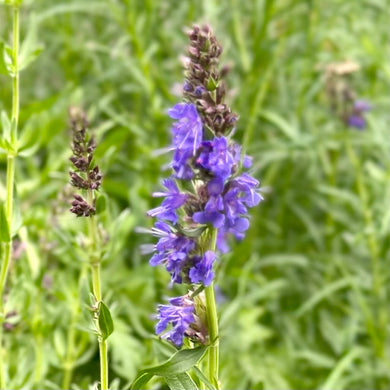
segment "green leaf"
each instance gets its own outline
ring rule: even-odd
[[[6,112],[3,109],[1,112],[1,117],[2,133],[2,137],[8,141],[10,140],[11,128],[11,123],[8,117]]]
[[[150,367],[145,369],[141,370],[138,374],[132,385],[132,389],[139,390],[140,386],[147,383],[154,375],[166,377],[171,377],[181,373],[185,373],[197,364],[199,360],[201,360],[205,353],[208,347],[201,346],[193,349],[187,349],[181,350],[176,353],[167,361],[159,365]]]
[[[38,130],[40,126],[39,120],[41,119],[38,116],[34,115],[29,118],[29,119],[24,126],[19,139],[17,145],[18,156],[25,157],[29,157],[35,153],[39,147],[41,143],[41,134]]]
[[[4,54],[3,56],[4,50],[4,42],[0,41],[0,74],[8,74],[8,72],[4,59]]]
[[[100,301],[99,303],[98,312],[98,317],[99,329],[103,340],[107,339],[112,333],[114,329],[113,321],[111,315],[111,314],[108,308],[104,303],[105,302]]]
[[[195,374],[197,378],[205,384],[208,390],[216,390],[216,387],[212,384],[210,383],[208,379],[198,367],[194,366],[193,369]]]
[[[95,204],[96,210],[96,214],[99,214],[105,211],[106,207],[107,200],[105,195],[104,194],[100,194],[97,199],[96,202],[96,206]]]
[[[0,241],[3,242],[10,242],[11,238],[9,226],[6,216],[4,205],[3,202],[0,207]]]
[[[134,381],[131,388],[133,390],[138,390],[142,389],[144,385],[145,385],[152,379],[154,375],[152,374],[144,373],[139,375],[138,375],[136,379]]]
[[[196,385],[191,378],[188,373],[180,373],[180,374],[169,376],[164,377],[165,380],[171,390],[198,390],[197,386]]]
[[[197,363],[204,355],[208,347],[201,346],[193,349],[185,349],[179,351],[175,354],[166,362],[162,364],[149,369],[146,371],[157,375],[162,376],[173,375],[187,371],[197,364]]]
[[[43,48],[41,45],[37,44],[37,27],[38,23],[35,14],[30,14],[30,21],[26,37],[21,46],[20,52],[19,65],[19,72],[25,68],[32,62],[36,59],[38,55],[42,52]]]

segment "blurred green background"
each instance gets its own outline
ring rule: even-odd
[[[271,390],[304,389],[339,390],[388,389],[390,384],[389,343],[389,66],[389,6],[384,0],[316,0],[185,1],[121,0],[82,1],[25,0],[21,9],[21,37],[28,45],[44,49],[21,75],[21,129],[31,135],[32,155],[17,160],[17,195],[24,227],[18,237],[8,285],[6,311],[16,314],[9,317],[5,338],[10,388],[60,389],[67,374],[76,389],[86,389],[98,378],[98,356],[94,335],[85,330],[89,325],[88,268],[83,247],[84,224],[67,211],[72,191],[68,186],[70,147],[67,113],[69,105],[80,105],[87,111],[98,140],[96,159],[104,175],[103,191],[107,196],[107,209],[98,216],[109,240],[103,268],[103,293],[113,312],[116,330],[110,338],[110,376],[117,388],[125,390],[140,368],[168,358],[173,349],[153,335],[155,305],[177,292],[167,290],[169,275],[162,269],[148,266],[148,257],[141,255],[139,246],[154,240],[134,232],[135,226],[148,227],[154,222],[145,213],[157,203],[150,196],[166,173],[163,168],[170,158],[153,152],[168,145],[170,122],[165,110],[180,100],[180,87],[184,79],[181,59],[188,41],[182,28],[206,22],[211,25],[224,48],[222,62],[232,67],[227,79],[229,104],[240,116],[235,137],[254,158],[253,175],[261,180],[265,201],[252,211],[251,227],[245,240],[232,246],[232,252],[222,257],[218,276],[221,341],[221,378],[224,390]],[[325,65],[348,60],[358,63],[361,69],[345,79],[358,96],[372,103],[365,131],[348,128],[332,112],[326,90]],[[6,75],[0,75],[0,110],[11,111],[11,81]],[[0,38],[5,42],[11,41],[11,8],[0,6]],[[0,154],[1,181],[0,194],[4,200],[5,154]],[[147,385],[152,389],[166,389],[157,377]]]

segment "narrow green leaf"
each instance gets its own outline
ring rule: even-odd
[[[309,299],[300,306],[296,312],[297,319],[303,315],[307,312],[311,310],[320,302],[325,299],[330,295],[340,290],[350,286],[355,282],[354,278],[346,277],[326,285],[323,289],[319,290],[316,294],[312,295]]]
[[[198,389],[196,385],[191,378],[188,373],[182,373],[175,375],[171,375],[164,377],[165,380],[171,390],[198,390]]]
[[[152,378],[154,375],[152,374],[144,373],[137,376],[137,377],[134,381],[131,387],[132,390],[141,390],[145,384],[149,382]]]
[[[5,210],[3,202],[0,207],[0,241],[3,242],[8,242],[12,239],[11,238],[8,221],[7,220]]]
[[[97,199],[96,202],[96,206],[95,204],[96,210],[96,214],[99,214],[105,211],[106,207],[106,197],[104,194],[100,194]]]
[[[19,231],[19,235],[25,247],[25,249],[27,256],[28,263],[30,267],[33,278],[36,278],[39,274],[41,263],[40,258],[37,251],[35,246],[33,244],[29,238],[27,229],[24,225]]]
[[[179,373],[185,372],[192,368],[202,358],[208,348],[202,346],[192,349],[185,349],[179,351],[174,355],[166,362],[158,366],[156,366],[144,371],[157,375],[162,376],[175,375]]]
[[[197,364],[199,360],[203,357],[208,347],[201,346],[193,349],[187,349],[181,350],[176,353],[167,361],[159,365],[150,367],[145,369],[141,370],[138,374],[132,385],[132,389],[139,390],[139,386],[147,383],[154,375],[161,376],[165,377],[174,376],[181,373],[185,373]]]
[[[204,383],[208,390],[216,390],[216,388],[214,385],[210,383],[208,379],[198,367],[194,366],[193,369],[196,376],[200,381]]]
[[[2,133],[2,137],[8,141],[10,140],[11,128],[11,123],[8,117],[6,112],[3,109],[1,112],[1,119]]]
[[[105,302],[100,301],[99,303],[98,312],[98,318],[99,328],[101,335],[104,340],[108,338],[112,333],[114,329],[113,321],[111,315],[111,314],[108,308],[104,303]]]
[[[5,62],[4,51],[4,42],[0,41],[0,74],[8,74],[8,70]]]

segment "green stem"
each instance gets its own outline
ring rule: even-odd
[[[75,325],[78,317],[79,308],[78,304],[75,299],[75,301],[73,304],[71,319],[69,327],[69,331],[67,337],[67,350],[65,359],[63,367],[64,371],[62,386],[63,389],[70,389],[74,366],[75,343],[76,331]]]
[[[101,385],[101,390],[108,390],[108,361],[107,344],[107,340],[100,339],[99,341],[100,359],[100,365]]]
[[[19,115],[19,66],[18,62],[19,44],[19,6],[13,7],[13,34],[12,51],[14,71],[12,75],[12,107],[11,130],[11,142],[17,139],[17,130]],[[6,389],[5,378],[5,371],[4,362],[5,352],[3,349],[3,326],[4,318],[3,295],[8,275],[10,259],[12,258],[12,237],[11,240],[4,245],[4,256],[0,273],[0,389]],[[12,235],[12,223],[14,195],[15,167],[15,160],[14,151],[9,151],[7,159],[6,193],[7,193],[5,213],[9,229]]]
[[[41,387],[42,373],[42,366],[43,358],[42,354],[43,342],[42,334],[40,334],[36,336],[35,341],[35,363],[34,384],[34,388],[36,389],[40,389]]]
[[[12,49],[14,70],[13,77],[13,87],[12,110],[12,118],[15,122],[15,130],[17,127],[19,116],[19,60],[18,56],[19,50],[19,7],[15,5],[13,12],[13,45]]]
[[[375,337],[381,330],[385,328],[386,316],[379,316],[380,306],[382,302],[381,289],[380,261],[379,254],[379,250],[376,239],[374,229],[374,222],[371,208],[369,202],[369,198],[362,173],[359,159],[354,150],[351,144],[347,134],[346,133],[345,141],[347,154],[356,174],[356,180],[357,190],[362,203],[364,215],[365,224],[368,228],[368,232],[366,234],[367,243],[371,258],[372,272],[372,295],[377,298],[378,308],[376,305],[372,307],[374,320],[380,322],[377,328],[377,332],[372,335],[375,348],[378,356],[383,356],[383,344],[379,341],[382,337]]]
[[[93,293],[97,304],[102,301],[101,286],[101,261],[100,256],[98,253],[98,243],[99,239],[95,216],[89,216],[89,231],[91,242],[92,253],[91,254],[90,263],[92,270],[92,279]],[[100,367],[101,390],[108,390],[108,362],[107,341],[102,339],[102,338],[99,334],[98,339],[99,345]],[[88,202],[92,205],[94,199],[92,190],[88,190]],[[99,329],[99,325],[97,321],[97,329]]]
[[[217,389],[219,389],[219,342],[218,317],[215,296],[214,287],[214,283],[212,283],[207,287],[205,288],[206,306],[207,313],[208,325],[210,344],[208,355],[208,374],[210,383],[214,384]],[[211,237],[211,241],[210,250],[215,252],[216,248],[217,229],[213,229]]]

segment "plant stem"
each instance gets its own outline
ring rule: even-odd
[[[8,275],[10,259],[12,258],[12,223],[14,195],[13,192],[14,188],[15,170],[15,156],[14,151],[9,151],[7,157],[6,195],[7,193],[5,212],[8,226],[11,234],[11,238],[9,242],[5,243],[4,248],[4,258],[1,266],[0,277],[0,389],[6,389],[4,359],[5,354],[3,350],[3,325],[5,314],[3,304],[3,295]],[[12,106],[11,129],[11,143],[17,139],[17,130],[19,115],[19,67],[18,63],[19,43],[19,7],[14,5],[13,12],[13,30],[12,57],[14,70],[12,74]]]
[[[381,334],[377,339],[377,334],[383,329],[385,329],[386,318],[378,313],[380,310],[382,302],[380,264],[379,251],[374,230],[374,222],[371,208],[369,202],[369,196],[366,189],[359,159],[354,150],[351,144],[347,133],[345,139],[346,149],[348,157],[354,169],[356,176],[356,182],[358,194],[361,200],[364,214],[365,224],[368,228],[366,235],[367,244],[371,258],[372,274],[372,294],[377,300],[377,305],[372,308],[373,312],[374,324],[376,320],[379,324],[377,328],[377,332],[372,335],[375,350],[378,356],[383,356],[383,343],[380,342],[381,338]]]
[[[74,352],[75,344],[76,330],[75,326],[79,312],[79,308],[78,304],[75,299],[75,301],[72,306],[72,313],[69,327],[69,331],[67,337],[67,350],[64,365],[63,364],[64,373],[62,385],[62,389],[70,389],[74,366]]]
[[[102,301],[101,286],[101,261],[100,256],[98,253],[98,245],[99,239],[96,220],[92,214],[88,219],[89,225],[89,231],[91,242],[92,253],[91,254],[90,263],[92,270],[92,279],[93,293],[97,304]],[[100,376],[101,390],[108,390],[108,364],[107,341],[102,338],[100,334],[98,336],[100,363]],[[90,204],[93,204],[93,194],[92,190],[88,190],[88,200]],[[97,329],[99,329],[99,325],[97,321]]]
[[[219,389],[219,342],[218,317],[217,312],[214,289],[214,285],[213,281],[210,285],[205,288],[206,306],[207,313],[208,325],[210,344],[208,355],[208,374],[210,383],[214,384],[217,389]],[[210,250],[215,251],[216,249],[217,229],[212,229]]]
[[[107,344],[107,340],[103,340],[101,337],[99,340],[100,360],[100,365],[101,385],[101,390],[108,390],[108,373]]]

